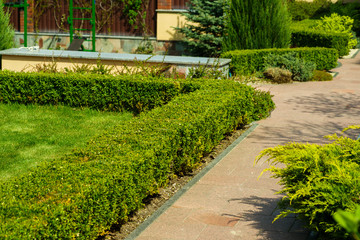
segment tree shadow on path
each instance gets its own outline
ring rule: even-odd
[[[227,200],[230,202],[236,202],[240,205],[247,205],[256,210],[247,210],[234,214],[224,214],[224,215],[238,218],[239,222],[238,224],[240,228],[243,227],[244,232],[247,227],[258,231],[256,239],[267,240],[283,240],[287,239],[298,240],[304,240],[308,238],[310,231],[304,228],[303,224],[292,215],[286,217],[273,222],[274,218],[281,212],[277,207],[277,204],[282,196],[278,194],[278,198],[272,198],[253,196],[246,198],[235,198]]]

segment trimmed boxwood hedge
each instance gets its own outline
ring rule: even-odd
[[[114,223],[126,221],[129,214],[142,206],[144,198],[157,192],[159,188],[165,186],[169,177],[174,174],[184,174],[198,164],[201,157],[212,149],[225,135],[238,127],[267,116],[274,106],[269,94],[230,80],[187,80],[155,79],[135,77],[131,79],[112,78],[104,78],[104,85],[108,81],[127,81],[135,88],[143,83],[168,86],[168,84],[178,87],[179,94],[166,104],[143,113],[129,122],[121,123],[116,127],[92,139],[84,148],[75,150],[69,155],[44,163],[25,174],[0,183],[0,238],[14,239],[94,239],[105,232]],[[91,88],[91,84],[78,89],[79,95]],[[22,85],[31,89],[36,82],[33,76],[33,82]],[[19,74],[17,80],[25,79],[27,74]],[[100,84],[102,77],[93,77],[97,79],[94,84]],[[81,81],[81,76],[76,76],[77,80]],[[43,81],[40,74],[38,81]],[[21,95],[17,95],[22,99],[26,99]],[[59,80],[59,75],[53,77]],[[169,91],[171,96],[174,90]],[[51,75],[46,76],[51,80]]]
[[[258,71],[264,71],[264,58],[270,54],[275,54],[280,55],[294,52],[300,58],[306,61],[310,61],[316,63],[316,69],[321,70],[329,70],[335,68],[337,65],[338,55],[336,49],[318,47],[312,48],[305,47],[305,48],[267,49],[243,50],[238,50],[230,51],[226,52],[221,55],[222,58],[231,58],[230,70],[236,74],[243,75],[247,75],[252,74]]]
[[[351,39],[346,34],[338,33],[334,33],[315,30],[299,27],[292,27],[292,32],[291,45],[294,47],[318,47],[333,48],[337,50],[340,57],[348,55],[350,51],[348,47],[348,43]],[[323,70],[322,68],[318,70]]]
[[[38,73],[17,73],[9,71],[2,71],[0,75],[0,102],[8,103],[13,102],[25,104],[61,104],[73,107],[88,107],[104,111],[121,111],[125,110],[137,113],[160,106],[169,101],[175,96],[182,92],[188,92],[196,89],[190,83],[183,88],[180,83],[163,79],[153,79],[142,76],[130,76],[132,75],[118,77],[90,74],[83,75],[79,74],[60,74]]]

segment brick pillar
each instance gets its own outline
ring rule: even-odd
[[[28,33],[33,32],[34,32],[33,11],[34,13],[34,2],[28,0],[28,5],[29,5],[27,9],[27,27]],[[24,13],[23,9],[20,9],[20,32],[24,32]]]
[[[157,5],[157,9],[171,10],[172,8],[172,0],[158,0]]]
[[[34,0],[28,0],[28,5],[29,3],[28,10],[28,27],[27,25],[28,29],[28,32],[34,32],[34,20],[33,16],[34,12]]]

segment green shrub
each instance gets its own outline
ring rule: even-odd
[[[348,48],[348,49],[352,49],[353,48],[357,45],[357,41],[356,36],[352,31],[353,24],[354,20],[351,18],[347,16],[339,16],[338,14],[334,13],[329,16],[330,17],[324,16],[326,17],[321,18],[321,21],[317,21],[317,23],[314,27],[315,30],[318,30],[327,32],[340,33],[345,35],[349,37]]]
[[[354,21],[352,30],[356,32],[356,34],[360,36],[360,3],[358,2],[343,3],[342,1],[338,1],[335,3],[330,5],[328,15],[332,13],[336,13],[342,16],[348,16],[355,20]]]
[[[171,85],[181,86],[181,91],[188,93],[178,95],[165,105],[153,109],[126,123],[121,123],[116,127],[92,139],[85,148],[74,150],[74,152],[60,159],[55,159],[36,168],[28,174],[0,183],[0,238],[15,239],[94,239],[105,232],[113,224],[126,221],[130,213],[143,206],[143,200],[148,196],[157,192],[159,188],[166,185],[168,178],[174,174],[185,174],[198,164],[201,157],[208,152],[228,133],[238,127],[267,116],[274,106],[270,94],[258,91],[248,86],[229,80],[187,80],[176,81],[168,79],[150,79],[134,77],[133,81],[146,82],[150,85],[157,82],[161,85],[167,82]],[[104,78],[97,81],[106,83],[111,78]],[[84,79],[90,75],[83,75]],[[76,95],[82,95],[81,91]]]
[[[60,74],[32,73],[16,73],[8,71],[0,71],[0,101],[6,103],[14,102],[26,104],[30,103],[35,104],[51,104],[55,105],[59,103],[73,107],[87,107],[104,111],[121,111],[125,110],[137,113],[162,105],[170,100],[184,90],[178,83],[166,80],[158,80],[155,78],[147,78],[143,76],[126,76],[124,75],[115,77],[111,76],[98,75]]]
[[[315,16],[320,15],[327,11],[327,8],[331,5],[331,1],[329,0],[315,0],[311,2],[307,1],[306,1],[290,0],[292,1],[288,1],[288,9],[293,20],[297,20],[298,21],[315,17]]]
[[[293,29],[295,28],[302,29],[311,29],[315,27],[318,23],[321,20],[317,19],[304,19],[306,20],[298,21],[293,21],[291,25],[292,30]]]
[[[175,28],[178,32],[184,34],[185,50],[189,55],[197,56],[216,57],[221,53],[221,44],[223,40],[223,35],[225,23],[225,18],[224,14],[225,10],[228,6],[224,0],[215,0],[211,1],[205,0],[190,0],[188,6],[190,11],[182,13],[189,22],[180,28]]]
[[[266,79],[268,79],[272,82],[281,84],[282,83],[291,83],[292,81],[292,74],[289,70],[277,67],[270,67],[265,70],[263,74]]]
[[[291,20],[283,0],[230,0],[230,9],[227,15],[226,29],[223,42],[223,51],[227,51],[239,49],[251,49],[278,48],[289,47],[291,35],[290,28],[290,24]]]
[[[316,64],[312,62],[306,61],[303,59],[297,58],[297,57],[296,53],[292,52],[291,53],[287,53],[282,55],[270,54],[264,58],[264,64],[265,68],[272,68],[276,67],[288,70],[292,73],[292,79],[296,81],[308,81],[312,78],[313,74],[313,72],[316,68]]]
[[[318,70],[329,70],[335,68],[337,64],[338,55],[336,49],[318,48],[303,48],[281,49],[270,49],[248,50],[240,50],[225,52],[220,56],[224,58],[229,58],[232,60],[230,64],[230,70],[234,73],[238,75],[249,75],[254,73],[258,71],[264,71],[264,58],[270,54],[275,54],[279,55],[286,54],[292,52],[296,53],[298,57],[306,61],[310,61],[315,63]]]
[[[311,80],[312,81],[329,81],[333,80],[333,76],[329,73],[325,71],[315,70],[313,74],[313,76]]]
[[[279,193],[285,194],[280,203],[282,211],[276,218],[277,219],[293,213],[299,218],[303,220],[310,229],[318,231],[322,234],[327,234],[326,239],[333,239],[339,237],[346,240],[346,234],[339,224],[334,221],[333,216],[338,209],[343,209],[347,211],[354,211],[356,207],[360,202],[360,141],[351,139],[346,137],[339,137],[334,135],[328,138],[335,140],[333,142],[325,145],[294,143],[289,143],[283,146],[279,146],[263,150],[257,159],[267,156],[270,168],[265,170],[273,173],[275,178],[279,178],[282,189]],[[282,166],[275,166],[278,164]]]
[[[2,50],[10,48],[14,46],[14,29],[11,27],[10,22],[10,13],[4,11],[3,2],[4,1],[0,0],[0,50]]]
[[[333,48],[337,50],[340,57],[344,56],[349,54],[350,50],[348,47],[349,46],[350,36],[339,33],[334,33],[304,28],[294,27],[293,25],[292,30],[292,38],[291,42],[293,47],[316,47]]]

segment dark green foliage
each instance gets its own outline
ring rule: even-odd
[[[330,0],[315,0],[311,2],[307,1],[290,0],[289,2],[288,0],[288,9],[293,20],[298,20],[296,21],[312,18],[320,15],[326,12],[327,12],[328,7],[332,4]]]
[[[270,95],[233,81],[225,80],[206,80],[179,81],[176,85],[193,92],[178,95],[165,105],[143,113],[133,120],[123,123],[91,140],[85,148],[76,150],[71,154],[44,164],[27,174],[0,184],[0,238],[15,239],[94,239],[113,224],[126,221],[130,213],[143,205],[143,200],[149,195],[156,193],[160,187],[165,186],[169,177],[174,174],[185,174],[198,164],[201,157],[208,152],[228,133],[238,127],[267,116],[274,106]],[[142,78],[138,81],[150,85],[155,84],[157,80]],[[158,79],[160,86],[167,82],[174,85],[174,79]],[[105,78],[104,82],[111,78]]]
[[[252,74],[258,71],[264,71],[264,58],[270,54],[275,54],[279,55],[288,53],[293,52],[300,58],[306,61],[310,61],[315,63],[318,70],[329,70],[335,68],[337,64],[338,55],[335,49],[322,48],[318,47],[316,48],[306,48],[272,49],[250,50],[239,50],[226,52],[221,55],[221,57],[226,58],[231,58],[230,68],[232,72],[238,75],[247,75]]]
[[[290,30],[290,23],[291,21],[285,4],[283,0],[231,0],[230,9],[228,16],[226,30],[224,37],[223,47],[224,51],[227,51],[239,49],[253,49],[276,48],[284,48],[289,46],[291,33]]]
[[[6,103],[14,102],[28,104],[51,104],[55,105],[60,103],[72,107],[87,107],[104,111],[121,111],[125,110],[137,113],[160,106],[169,101],[183,90],[178,82],[153,79],[142,76],[120,76],[116,77],[100,75],[58,74],[34,73],[16,73],[3,70],[0,74],[0,101]]]
[[[334,13],[336,13],[342,16],[348,16],[354,19],[353,31],[358,35],[360,35],[360,2],[355,2],[343,3],[343,1],[337,1],[334,3],[328,0],[314,0],[313,2],[303,1],[298,1],[292,0],[288,2],[288,8],[292,16],[293,20],[314,19],[318,19],[324,16],[328,16]]]
[[[313,76],[311,80],[312,81],[331,81],[333,78],[331,74],[325,71],[315,70],[313,74]]]
[[[360,35],[360,2],[343,3],[342,1],[338,1],[335,3],[330,5],[329,9],[329,13],[326,15],[329,15],[333,13],[336,13],[342,16],[348,16],[354,19],[353,29],[352,29],[359,37]]]
[[[349,36],[345,34],[339,33],[334,33],[316,30],[296,27],[292,27],[292,31],[291,42],[292,46],[297,47],[318,47],[333,48],[337,50],[340,57],[344,56],[349,54],[350,49],[348,48],[348,44],[350,40]]]
[[[296,53],[292,52],[291,53],[281,54],[283,55],[270,54],[264,58],[264,65],[266,69],[269,68],[273,68],[275,67],[284,69],[289,70],[292,74],[292,79],[296,81],[308,81],[312,78],[313,74],[313,72],[316,68],[316,64],[312,62],[308,61],[306,61],[297,57]]]
[[[322,21],[319,19],[304,19],[306,20],[298,21],[293,21],[291,25],[291,29],[312,29],[316,26],[317,26],[319,21]]]
[[[190,55],[196,56],[217,57],[221,52],[221,46],[224,27],[224,12],[227,5],[225,0],[191,0],[188,6],[190,11],[182,14],[187,17],[187,20],[192,23],[185,24],[185,26],[181,28],[176,28],[177,32],[184,34],[185,38],[185,52]]]
[[[3,1],[1,0],[0,1],[0,50],[8,49],[9,48],[13,47],[14,43],[14,31],[10,24],[10,15],[9,13],[4,11],[3,5]]]
[[[336,141],[325,145],[294,143],[289,143],[283,146],[278,146],[274,148],[265,149],[257,159],[265,156],[269,157],[268,161],[271,167],[265,171],[271,171],[275,178],[279,178],[283,189],[279,192],[285,194],[280,203],[282,211],[276,219],[287,216],[289,214],[293,213],[298,217],[303,220],[310,229],[321,232],[320,234],[329,234],[324,239],[347,239],[345,231],[334,221],[333,216],[338,209],[343,209],[347,211],[354,211],[360,202],[360,141],[351,139],[346,137],[339,137],[335,135],[330,137]],[[278,163],[281,167],[276,166]]]

